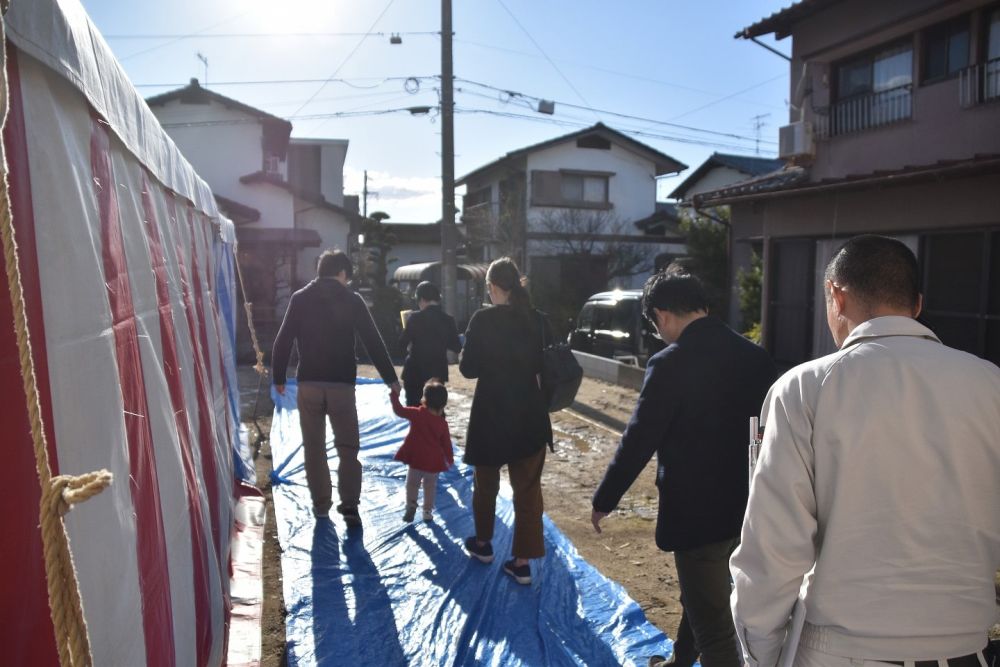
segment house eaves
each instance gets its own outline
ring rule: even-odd
[[[291,122],[205,88],[201,86],[196,78],[192,78],[189,85],[184,87],[146,98],[148,107],[163,106],[174,100],[187,104],[208,104],[214,102],[224,107],[247,115],[260,121],[263,128],[265,148],[285,159],[292,129]]]
[[[299,199],[316,206],[342,214],[349,221],[359,221],[363,219],[358,213],[332,203],[326,200],[321,194],[308,191],[295,186],[279,177],[262,171],[258,171],[240,177],[240,182],[247,185],[260,184],[266,184],[283,189]]]
[[[694,195],[695,208],[710,207],[748,201],[756,201],[780,197],[803,196],[832,191],[869,189],[995,173],[1000,173],[1000,154],[981,154],[965,160],[943,160],[932,164],[909,166],[894,170],[882,170],[814,181],[808,181],[808,172],[800,167],[787,168],[779,172],[740,182],[717,190]]]
[[[735,34],[735,38],[751,39],[767,34],[774,33],[776,39],[782,39],[790,35],[793,27],[797,23],[809,17],[814,15],[822,10],[844,0],[801,0],[743,29]]]
[[[657,176],[683,171],[688,166],[673,158],[599,122],[593,126],[565,135],[512,151],[502,157],[475,170],[458,179],[455,185],[463,185],[478,176],[502,166],[506,163],[536,152],[589,135],[598,135],[648,159],[655,164]]]
[[[231,215],[235,224],[246,224],[259,221],[262,213],[256,208],[241,203],[218,194],[213,195],[219,207],[225,212]]]
[[[707,159],[679,185],[670,193],[669,199],[684,200],[688,190],[706,175],[711,170],[718,167],[727,167],[745,174],[749,177],[754,177],[773,172],[784,166],[784,161],[779,159],[763,158],[752,156],[743,156],[715,152]]]

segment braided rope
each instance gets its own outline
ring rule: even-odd
[[[74,503],[81,502],[103,490],[112,480],[111,472],[104,470],[76,477],[65,475],[52,477],[38,393],[14,228],[11,212],[6,155],[0,143],[0,227],[8,288],[13,311],[22,382],[30,424],[38,478],[42,493],[39,511],[50,610],[60,663],[64,667],[91,667],[93,660],[68,536],[62,518]],[[5,64],[0,80],[0,127],[6,122],[8,106],[8,82]],[[0,49],[6,49],[5,33],[0,25]]]
[[[254,369],[262,378],[267,376],[267,370],[264,364],[264,354],[260,348],[257,335],[254,324],[253,311],[253,304],[247,300],[247,294],[238,254],[238,242],[234,241],[233,248],[234,262],[236,269],[241,291],[243,295],[243,304],[245,312],[252,344],[256,359],[256,363]]]

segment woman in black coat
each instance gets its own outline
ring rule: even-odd
[[[507,465],[513,494],[514,516],[513,559],[504,564],[504,571],[521,584],[531,583],[529,559],[544,556],[541,478],[546,446],[552,444],[552,432],[547,407],[539,381],[542,366],[543,330],[546,340],[552,340],[544,315],[533,309],[516,264],[509,257],[493,261],[487,273],[487,286],[493,305],[476,312],[470,320],[459,369],[466,378],[478,378],[468,428],[464,461],[474,467],[473,511],[477,535],[466,540],[466,547],[471,556],[489,564],[493,559],[492,540],[501,467]]]

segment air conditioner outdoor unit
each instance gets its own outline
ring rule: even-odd
[[[814,156],[815,150],[812,123],[805,121],[800,121],[779,128],[779,158],[797,158]]]

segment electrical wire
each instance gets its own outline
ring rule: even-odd
[[[777,80],[787,75],[781,74],[755,85],[725,96],[703,105],[673,117],[669,120],[675,120],[689,115],[705,109],[749,91],[755,88]]]
[[[568,107],[642,122],[655,124],[682,130],[746,141],[757,141],[756,137],[750,137],[742,135],[711,130],[654,119],[646,118],[620,112],[592,108],[556,100],[556,104]],[[501,88],[480,82],[462,78],[456,78],[457,81],[513,96],[532,99],[537,101],[541,98]],[[768,143],[777,144],[777,142],[766,140],[761,140],[762,143]]]
[[[553,68],[587,107],[591,106],[587,100],[560,69],[553,59],[549,57],[545,51],[507,6],[503,0],[496,0],[515,23],[534,45],[545,58]],[[599,116],[595,111],[595,116],[600,120]]]
[[[374,32],[370,33],[354,32],[287,32],[227,33],[152,34],[114,34],[104,35],[104,39],[133,40],[166,39],[183,40],[197,37],[201,39],[260,38],[286,37],[337,37],[378,36],[383,37],[387,35],[410,36],[437,36],[440,32],[430,31],[411,31],[409,32]]]
[[[439,78],[437,74],[426,76],[404,76],[382,77],[354,77],[350,79],[337,78],[329,79],[285,79],[263,80],[242,80],[215,82],[211,83],[213,88],[225,86],[262,85],[328,83],[340,83],[354,88],[363,89],[371,88],[374,86],[363,86],[352,83],[354,81],[380,81],[376,86],[389,81],[404,81],[412,79],[419,80],[433,80]],[[149,88],[158,87],[175,88],[188,86],[187,82],[181,83],[137,83],[132,86],[136,88]]]
[[[664,80],[582,63],[560,59],[555,59],[559,62],[578,68],[587,69],[625,78],[641,81],[715,97],[723,95],[715,91],[710,91]],[[486,49],[534,58],[542,57],[537,54],[510,48],[469,40],[455,38],[454,43],[466,44]],[[746,100],[747,103],[757,106],[779,109],[785,109],[781,106]],[[751,88],[759,87],[774,80],[769,78],[768,80],[757,84]]]
[[[361,38],[352,50],[337,67],[336,69],[308,100],[300,106],[293,115],[298,113],[314,99],[325,87],[329,81],[335,78],[340,71],[361,47],[364,42],[373,31],[375,27],[382,18],[394,3],[395,0],[389,0],[385,7],[376,18],[369,28],[365,36]]]
[[[200,35],[212,29],[247,15],[254,10],[249,8],[248,10],[231,16],[218,22],[199,30],[181,35],[168,41],[136,52],[117,59],[121,62],[138,56],[143,55],[186,39]]]

